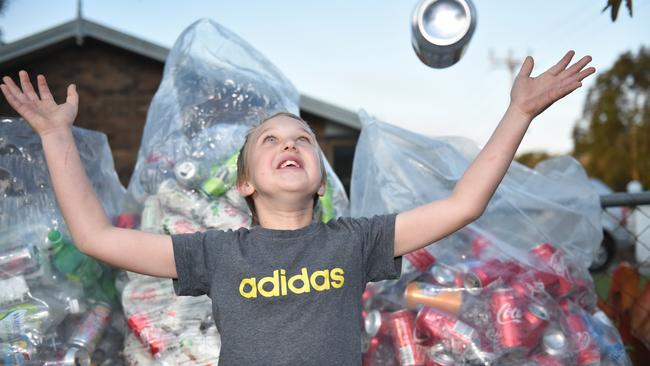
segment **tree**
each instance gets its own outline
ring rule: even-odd
[[[535,151],[533,152],[529,152],[520,154],[516,156],[515,160],[520,163],[530,168],[534,168],[538,163],[554,156],[544,151]]]
[[[616,191],[623,191],[630,180],[640,180],[646,190],[650,188],[650,51],[642,47],[636,56],[629,52],[621,55],[612,68],[599,75],[594,86],[589,90],[585,104],[582,118],[573,129],[574,150],[573,155],[583,163],[589,175],[599,178]]]
[[[607,5],[603,8],[602,12],[606,11],[608,8],[612,8],[611,9],[610,15],[613,22],[616,21],[622,0],[607,0]],[[628,10],[628,12],[630,16],[631,17],[633,13],[632,8],[632,0],[626,0],[625,3]]]

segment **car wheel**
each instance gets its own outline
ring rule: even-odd
[[[599,272],[605,270],[608,266],[614,257],[616,251],[615,244],[611,236],[606,232],[604,232],[603,239],[598,249],[594,259],[589,269],[590,271],[595,272]]]

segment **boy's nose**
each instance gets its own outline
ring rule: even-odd
[[[284,150],[296,150],[295,144],[293,140],[294,139],[287,139],[284,145]]]

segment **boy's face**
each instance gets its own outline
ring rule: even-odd
[[[243,196],[249,196],[256,193],[273,197],[286,193],[295,193],[308,199],[311,205],[314,193],[323,195],[324,189],[317,142],[311,132],[299,121],[287,116],[276,116],[263,124],[250,138],[246,159],[248,178],[238,189]]]

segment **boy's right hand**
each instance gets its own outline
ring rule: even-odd
[[[61,129],[70,129],[78,112],[78,95],[74,84],[68,85],[66,102],[62,104],[57,104],[54,99],[48,87],[45,77],[42,75],[37,75],[37,83],[40,96],[35,91],[30,81],[27,71],[19,71],[19,77],[22,90],[17,86],[11,78],[7,76],[3,77],[3,84],[0,84],[0,88],[7,101],[30,125],[37,133],[41,137],[51,132]]]

